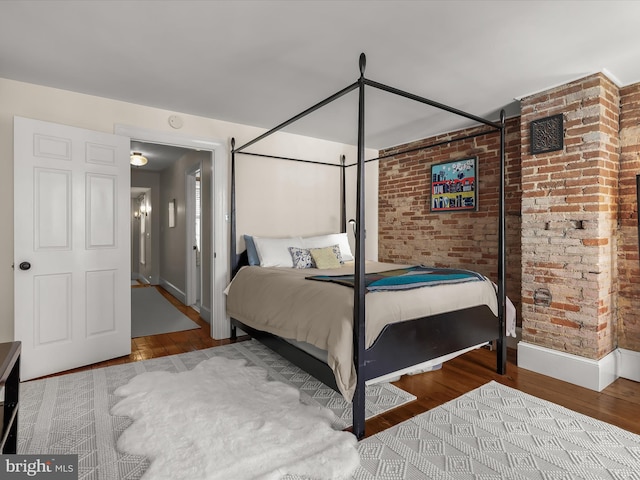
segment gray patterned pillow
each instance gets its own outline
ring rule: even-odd
[[[344,260],[343,260],[339,244],[334,244],[336,245],[332,245],[328,248],[331,248],[333,252],[336,256],[340,264],[344,264]]]
[[[315,266],[314,262],[309,249],[300,248],[296,247],[288,247],[290,254],[291,254],[294,268],[303,269],[310,268],[314,268]]]

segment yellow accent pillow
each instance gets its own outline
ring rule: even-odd
[[[326,247],[324,248],[320,248],[310,249],[310,253],[314,261],[316,268],[320,269],[324,269],[339,268],[341,265],[340,261],[337,256],[332,247]]]

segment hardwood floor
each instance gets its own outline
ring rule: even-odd
[[[517,367],[515,363],[515,351],[510,351],[506,375],[500,375],[495,372],[496,353],[485,349],[477,349],[443,364],[442,369],[415,376],[403,376],[395,385],[416,395],[418,399],[410,404],[383,414],[367,423],[367,436],[378,432],[409,418],[455,398],[492,380],[589,416],[612,424],[640,435],[640,383],[620,378],[601,392],[597,392]]]
[[[640,383],[624,379],[617,380],[601,392],[597,392],[516,367],[515,352],[510,349],[506,375],[499,375],[495,372],[496,354],[488,349],[478,349],[445,363],[440,370],[413,376],[403,376],[395,385],[415,395],[417,400],[373,418],[367,422],[366,429],[369,436],[451,400],[492,380],[617,426],[640,435]],[[229,340],[214,340],[210,338],[209,324],[201,319],[196,311],[183,305],[163,290],[158,290],[186,315],[200,325],[200,329],[132,339],[132,351],[130,355],[75,370],[77,371],[142,360],[217,346],[230,343]]]

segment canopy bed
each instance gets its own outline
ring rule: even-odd
[[[502,110],[499,123],[364,78],[366,56],[360,55],[360,76],[357,81],[324,100],[239,147],[232,141],[230,241],[232,281],[228,289],[227,308],[234,338],[238,328],[264,343],[319,380],[336,389],[353,402],[353,432],[359,439],[365,435],[365,382],[487,342],[495,342],[497,353],[497,373],[504,374],[506,370],[505,322],[506,318],[505,270],[506,260],[505,235],[505,114]],[[498,245],[498,277],[495,284],[480,275],[465,271],[443,272],[416,270],[416,266],[392,266],[365,261],[365,164],[370,161],[384,161],[383,156],[365,161],[365,111],[364,92],[366,87],[371,87],[467,118],[484,126],[480,132],[438,143],[451,143],[494,132],[500,136],[500,149]],[[349,166],[342,157],[340,164],[313,162],[341,169],[341,233],[320,238],[257,239],[263,252],[268,250],[272,258],[260,266],[249,266],[250,248],[237,255],[236,204],[236,157],[241,154],[304,162],[311,161],[247,152],[247,148],[298,120],[354,90],[358,90],[358,118],[357,161]],[[307,271],[279,263],[283,253],[298,251],[324,254],[331,247],[341,261],[327,269]],[[346,244],[345,169],[357,167],[356,178],[355,248],[353,255]],[[453,304],[438,305],[443,298],[454,299]],[[316,344],[326,355],[309,350]],[[294,323],[283,323],[286,316],[291,316]],[[323,316],[336,318],[325,322]],[[430,282],[435,275],[437,283],[418,283]],[[247,247],[253,238],[247,237]],[[292,340],[302,340],[302,345]]]

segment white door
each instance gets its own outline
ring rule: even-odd
[[[185,304],[189,306],[194,306],[199,310],[201,302],[201,259],[202,249],[201,240],[202,236],[201,231],[201,191],[200,187],[201,171],[199,164],[192,169],[186,172],[185,210],[186,236],[186,273]]]
[[[14,117],[14,261],[15,339],[22,341],[21,379],[26,380],[129,354],[131,346],[130,304],[130,195],[129,138],[23,118]]]

